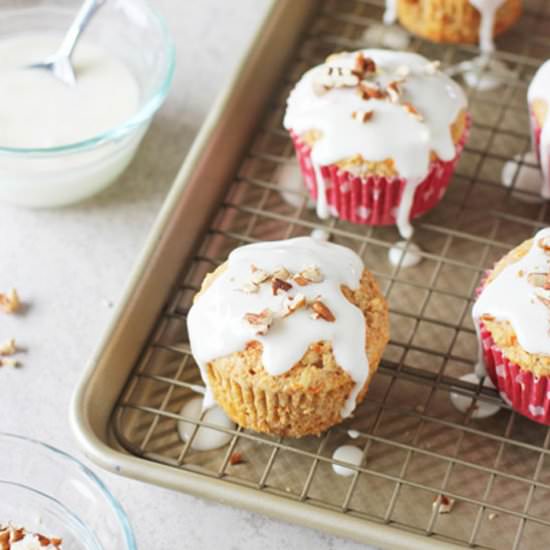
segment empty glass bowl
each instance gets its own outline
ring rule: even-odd
[[[173,76],[175,61],[175,51],[172,40],[163,20],[146,0],[109,0],[98,12],[83,36],[84,40],[99,46],[122,61],[131,72],[138,83],[140,94],[140,104],[133,116],[117,127],[83,141],[50,148],[12,148],[0,145],[0,201],[31,207],[50,207],[70,204],[95,194],[114,182],[131,161],[155,113],[166,98]],[[24,35],[48,33],[62,39],[83,0],[24,0],[1,0],[0,5],[0,41]]]
[[[63,538],[63,549],[72,550],[136,550],[137,546],[125,512],[103,483],[89,469],[76,459],[63,452],[43,443],[11,434],[0,433],[0,525],[9,523],[16,527],[22,527],[31,532],[40,533],[47,537]]]

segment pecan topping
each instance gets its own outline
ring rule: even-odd
[[[2,343],[0,343],[0,356],[4,356],[13,355],[17,350],[15,339],[12,338]]]
[[[258,285],[264,282],[270,278],[270,277],[269,273],[262,269],[258,268],[254,265],[252,265],[251,268],[252,274],[251,278],[251,282]]]
[[[19,366],[19,364],[17,360],[10,358],[4,357],[0,357],[0,367],[9,366],[16,368],[15,367]]]
[[[268,331],[270,327],[274,320],[273,313],[270,309],[266,308],[259,313],[247,313],[243,316],[246,322],[251,325],[255,328],[256,334],[261,335],[265,335]]]
[[[286,281],[290,278],[290,273],[285,267],[281,266],[278,266],[272,274],[273,277],[276,278]]]
[[[422,121],[423,117],[411,103],[408,102],[403,104],[404,109],[415,118],[420,121]]]
[[[550,253],[550,237],[546,237],[539,239],[537,243],[539,247],[543,249],[546,254]]]
[[[293,280],[300,286],[306,286],[311,283],[310,282],[308,279],[303,276],[299,274],[295,275],[294,274]]]
[[[260,287],[259,286],[259,285],[252,282],[247,282],[242,286],[240,290],[248,294],[253,294],[258,292]]]
[[[14,288],[7,294],[0,293],[0,309],[9,314],[15,313],[21,308],[21,303],[17,292]]]
[[[538,273],[532,272],[527,275],[527,280],[529,284],[537,288],[544,288],[548,278],[548,274],[544,273]]]
[[[328,322],[334,322],[335,318],[333,314],[327,306],[323,302],[317,299],[311,304],[311,309],[313,310],[312,317],[315,319],[322,319]]]
[[[304,308],[306,305],[306,298],[303,294],[299,293],[294,297],[288,296],[285,299],[283,306],[282,316],[287,317],[300,309]]]
[[[401,90],[399,88],[400,81],[392,81],[386,86],[386,90],[391,103],[399,103],[400,101]]]
[[[273,278],[272,281],[272,287],[273,295],[277,295],[280,292],[287,292],[292,288],[291,284],[281,279],[277,278]]]
[[[373,114],[374,114],[372,110],[370,111],[356,111],[352,112],[352,118],[353,118],[362,122],[362,123],[366,123],[367,122],[372,118]]]
[[[355,64],[352,73],[356,75],[357,77],[362,78],[368,74],[372,74],[376,72],[376,64],[373,59],[365,57],[362,52],[358,52],[355,59]]]
[[[377,86],[376,86],[364,81],[360,81],[358,90],[361,96],[364,100],[375,99],[384,99],[386,95],[384,91]]]

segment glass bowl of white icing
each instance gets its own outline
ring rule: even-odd
[[[0,432],[0,525],[23,528],[29,533],[39,533],[49,538],[62,538],[62,550],[137,550],[137,546],[125,512],[103,483],[82,463],[65,453],[38,441]]]
[[[72,87],[62,83],[46,71],[25,69],[29,64],[43,59],[56,50],[81,4],[81,0],[3,0],[0,4],[0,201],[28,207],[57,207],[80,201],[104,189],[116,180],[131,161],[156,112],[165,100],[172,81],[175,63],[175,48],[164,21],[146,0],[108,0],[99,10],[81,38],[73,58],[78,83]]]

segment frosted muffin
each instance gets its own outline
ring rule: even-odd
[[[332,215],[348,221],[370,225],[396,224],[402,236],[409,239],[413,232],[410,220],[428,211],[437,204],[445,192],[467,136],[469,121],[466,98],[460,86],[437,69],[439,65],[417,54],[382,50],[363,50],[358,52],[332,55],[324,63],[306,72],[289,96],[284,125],[291,134],[305,183],[311,195],[317,202],[317,213],[322,219]]]
[[[482,51],[490,51],[494,49],[493,37],[503,32],[513,25],[521,15],[522,7],[522,0],[386,0],[386,11],[384,17],[385,23],[391,23],[398,19],[403,26],[413,33],[424,38],[437,42],[464,43],[479,43]]]
[[[306,237],[288,240],[260,243],[241,247],[232,252],[226,262],[206,277],[188,315],[188,330],[192,352],[208,389],[206,400],[214,399],[237,424],[256,431],[292,437],[318,434],[351,415],[356,406],[365,396],[371,379],[379,364],[389,333],[387,304],[371,274],[365,269],[359,257],[348,248]]]
[[[550,123],[548,115],[550,103],[550,60],[544,63],[538,70],[529,87],[528,92],[528,103],[531,120],[532,140],[534,150],[541,165],[543,177],[541,192],[543,198],[550,199]]]
[[[524,242],[502,258],[488,274],[483,283],[473,310],[473,315],[481,340],[482,355],[488,373],[503,398],[518,412],[540,423],[550,426],[550,227],[538,232],[533,239]]]

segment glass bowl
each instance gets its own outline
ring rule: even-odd
[[[77,202],[102,190],[115,181],[131,161],[155,113],[165,100],[172,81],[175,63],[175,48],[164,21],[146,0],[109,0],[97,13],[82,38],[99,46],[122,61],[131,72],[138,83],[140,94],[140,104],[133,116],[117,127],[86,140],[57,147],[32,149],[3,147],[0,142],[0,201],[30,207],[55,207]],[[0,40],[33,33],[50,34],[62,38],[82,3],[82,0],[24,0],[3,0],[0,4]]]
[[[40,533],[47,537],[58,537],[63,539],[63,550],[136,550],[137,546],[125,512],[106,487],[88,468],[71,456],[44,443],[18,436],[0,432],[0,524],[5,525],[9,523],[16,527],[22,527],[31,532]]]

